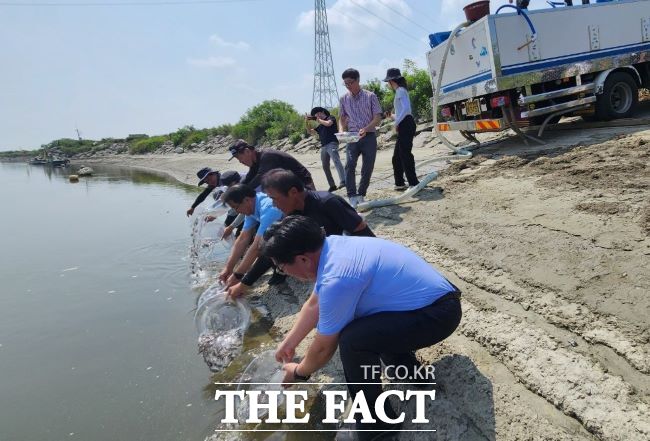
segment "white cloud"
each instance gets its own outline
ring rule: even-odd
[[[234,66],[237,62],[232,58],[228,57],[210,56],[212,57],[202,58],[204,59],[190,58],[187,60],[188,64],[199,67],[218,68],[225,68]]]
[[[231,48],[241,50],[246,50],[250,49],[250,45],[244,41],[232,42],[227,41],[215,34],[210,36],[210,41],[218,47]]]

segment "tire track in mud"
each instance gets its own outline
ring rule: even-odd
[[[622,441],[646,441],[650,436],[650,418],[647,405],[639,401],[634,395],[633,389],[619,377],[605,373],[601,367],[582,355],[573,353],[559,345],[545,333],[522,320],[506,314],[481,310],[468,303],[464,307],[464,318],[459,329],[464,335],[478,342],[503,363],[528,388],[546,399],[566,414],[580,420],[587,430],[603,440]]]
[[[488,276],[473,268],[469,268],[466,261],[459,263],[447,257],[432,258],[431,246],[426,253],[417,241],[411,240],[409,246],[427,257],[428,261],[445,270],[458,271],[457,277],[471,284],[463,294],[470,299],[463,304],[464,314],[460,329],[463,335],[476,341],[507,367],[528,389],[546,399],[569,416],[577,418],[592,433],[602,440],[645,440],[650,434],[650,421],[647,417],[649,407],[636,396],[634,388],[628,382],[642,387],[647,395],[648,389],[648,378],[630,367],[612,368],[612,362],[605,357],[588,351],[580,353],[571,348],[566,333],[554,328],[554,324],[545,322],[546,317],[528,306],[515,303],[500,297],[503,289],[488,289],[487,293],[496,296],[500,300],[495,302],[475,291],[483,289],[482,283]],[[511,303],[510,308],[528,311],[526,315],[535,314],[540,315],[541,326],[525,317],[519,317],[510,311],[504,312],[506,302]],[[630,423],[633,431],[621,431],[623,425]],[[600,415],[609,413],[616,416],[603,420]],[[522,350],[523,347],[538,348],[533,352]],[[576,311],[567,310],[563,313],[571,317]],[[603,364],[611,369],[615,375],[609,374]],[[558,337],[564,344],[554,340]],[[555,299],[546,299],[552,304]],[[596,386],[601,381],[605,386]]]

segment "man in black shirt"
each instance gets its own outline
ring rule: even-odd
[[[335,118],[331,116],[328,110],[322,107],[316,107],[311,110],[311,117],[306,118],[307,129],[313,134],[318,134],[321,145],[321,160],[323,169],[329,185],[328,191],[332,192],[338,188],[343,188],[345,185],[345,171],[340,159],[338,149],[339,145],[338,140],[335,135],[337,131],[337,123]],[[332,159],[338,174],[340,183],[337,188],[330,169],[330,158]],[[319,125],[314,129],[309,126],[309,120],[315,120]]]
[[[307,188],[315,189],[314,183],[308,170],[292,156],[284,152],[276,150],[266,150],[258,151],[244,140],[239,140],[228,149],[233,156],[229,159],[236,158],[241,163],[249,167],[249,171],[242,183],[256,189],[260,186],[264,174],[270,170],[277,168],[289,170],[296,174]]]
[[[375,236],[367,224],[355,210],[340,196],[323,191],[307,191],[300,181],[291,171],[276,169],[268,172],[263,179],[262,186],[263,190],[273,201],[275,206],[281,210],[285,215],[298,214],[314,219],[323,227],[327,236],[334,235]]]

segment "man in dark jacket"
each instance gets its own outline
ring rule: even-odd
[[[242,164],[249,167],[249,171],[242,183],[256,189],[261,185],[261,181],[265,173],[272,169],[279,168],[289,170],[296,174],[307,188],[311,189],[315,189],[314,183],[310,173],[302,164],[289,154],[278,150],[262,150],[258,151],[244,140],[238,140],[229,149],[232,156],[229,160],[235,158]]]

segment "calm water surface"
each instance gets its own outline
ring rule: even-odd
[[[187,260],[190,226],[184,212],[198,192],[147,174],[106,169],[74,185],[67,181],[68,171],[18,164],[0,163],[0,356],[0,440],[130,440],[203,440],[215,428],[218,410],[211,394],[212,377],[197,352],[193,312],[197,293],[191,292]]]

